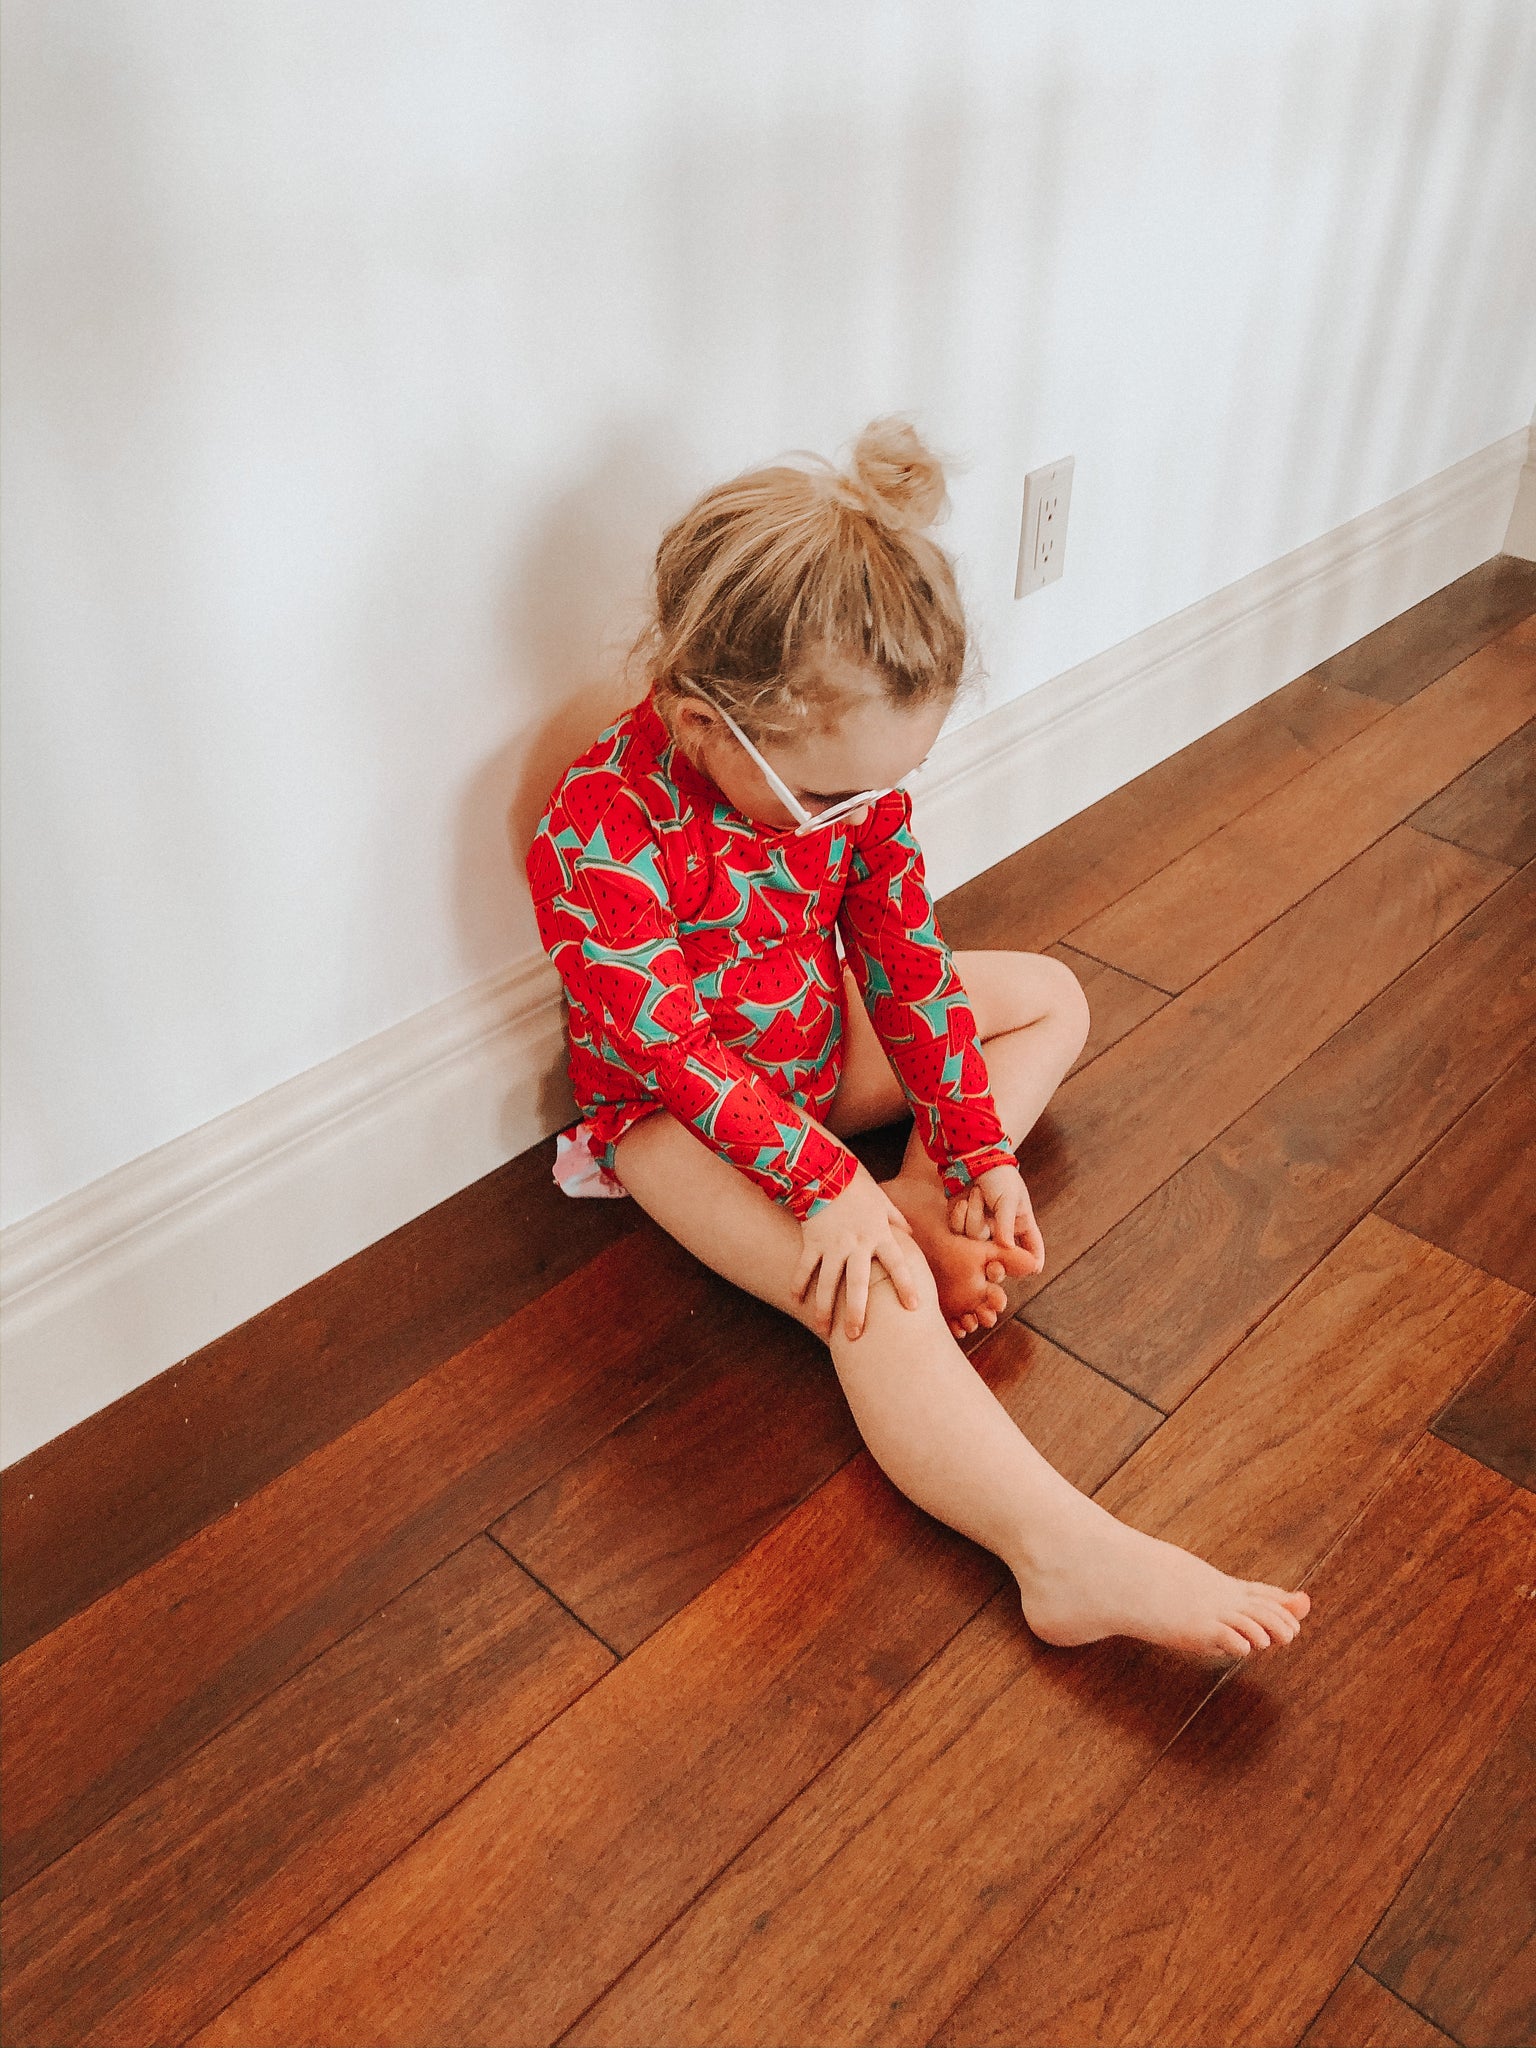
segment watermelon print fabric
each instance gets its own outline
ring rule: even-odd
[[[838,941],[948,1192],[959,1193],[991,1166],[1015,1161],[992,1099],[973,1014],[936,921],[905,791],[893,791],[870,807],[861,827],[844,822],[802,837],[745,818],[674,742],[651,693],[607,728],[563,776],[541,818],[526,863],[542,943],[560,973],[567,1004],[571,1080],[594,1161],[610,1176],[617,1142],[639,1119],[663,1107],[802,1221],[842,1191],[857,1169],[853,1153],[820,1127],[842,1074],[847,998]]]

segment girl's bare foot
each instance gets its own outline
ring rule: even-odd
[[[1117,1633],[1195,1653],[1246,1657],[1252,1649],[1293,1641],[1311,1604],[1307,1593],[1231,1577],[1184,1549],[1131,1528],[1063,1481],[1059,1491],[1053,1486],[1018,1560],[1008,1560],[1019,1584],[1025,1617],[1034,1633],[1051,1644],[1080,1645]]]
[[[901,1209],[935,1276],[940,1304],[952,1334],[960,1338],[982,1327],[993,1327],[1008,1304],[1002,1282],[1009,1273],[1024,1275],[1034,1271],[1033,1256],[1026,1250],[959,1235],[949,1227],[947,1198],[936,1182],[914,1177],[899,1176],[882,1184],[887,1197]]]

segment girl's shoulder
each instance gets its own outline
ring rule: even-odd
[[[660,761],[669,735],[649,696],[617,717],[562,774],[538,822],[528,860],[529,875],[537,896],[541,876],[548,888],[569,877],[572,864],[587,857],[624,862],[632,858],[654,829],[676,815],[676,792]]]

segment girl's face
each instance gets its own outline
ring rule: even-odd
[[[903,708],[892,704],[876,671],[827,655],[817,663],[817,673],[842,709],[834,726],[793,739],[772,737],[757,742],[759,750],[808,811],[815,813],[864,790],[892,787],[922,763],[937,737],[949,709],[948,699]],[[773,829],[792,829],[797,822],[714,707],[698,697],[685,697],[671,707],[672,729],[732,805],[750,819]],[[856,828],[868,814],[867,806],[838,821]]]

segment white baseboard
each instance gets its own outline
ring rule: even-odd
[[[570,1119],[558,981],[541,952],[141,1158],[0,1232],[0,1465],[9,1464],[456,1192]],[[1502,549],[1531,433],[1525,429],[942,739],[914,792],[916,823],[936,893],[955,887]]]

